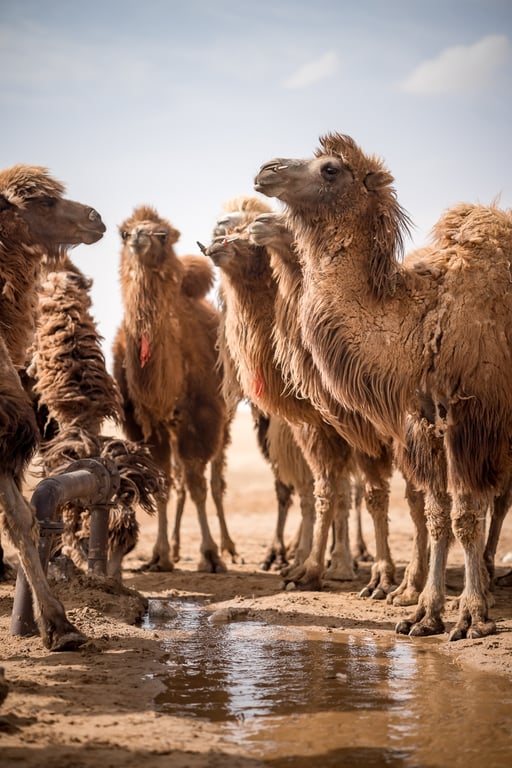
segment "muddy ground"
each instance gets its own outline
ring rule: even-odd
[[[271,471],[258,454],[249,412],[240,411],[236,420],[228,462],[226,508],[229,528],[243,562],[230,563],[226,574],[211,575],[196,572],[199,545],[198,526],[193,508],[186,506],[182,530],[182,557],[173,573],[140,572],[139,567],[149,558],[156,531],[156,520],[141,515],[141,536],[137,548],[125,559],[122,590],[111,583],[82,575],[52,584],[72,621],[91,639],[80,651],[52,654],[44,650],[38,637],[13,637],[9,631],[14,582],[0,584],[0,629],[2,640],[1,661],[10,690],[0,710],[0,765],[55,768],[130,767],[144,763],[146,768],[165,766],[248,768],[264,764],[245,756],[243,746],[221,744],[215,723],[157,712],[153,703],[161,688],[162,632],[140,626],[150,598],[196,597],[205,600],[211,612],[230,607],[273,624],[309,627],[328,632],[334,627],[383,638],[393,636],[395,623],[410,614],[410,609],[390,606],[383,602],[359,598],[359,592],[368,580],[370,564],[361,562],[356,582],[327,584],[322,593],[285,592],[278,572],[264,572],[259,568],[274,531],[276,507]],[[439,653],[448,655],[464,669],[481,668],[512,679],[512,589],[497,589],[492,615],[497,622],[497,634],[481,640],[449,643],[446,635],[413,642],[433,644]],[[407,562],[412,534],[400,478],[394,479],[390,518],[391,544],[399,579]],[[463,581],[462,552],[455,546],[450,554],[447,581],[449,595],[445,618],[448,631],[456,618],[455,602]],[[512,568],[506,554],[512,553],[512,517],[504,525],[496,562],[498,575]],[[374,551],[371,521],[365,514],[364,529],[369,550]],[[286,530],[291,537],[299,520],[297,507],[293,508]],[[212,506],[208,513],[213,533],[218,537],[217,523]],[[7,547],[8,560],[16,564],[15,552]]]

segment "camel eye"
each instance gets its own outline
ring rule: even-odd
[[[54,207],[56,205],[56,201],[54,198],[48,197],[44,197],[46,198],[42,198],[37,201],[40,206],[44,208],[50,209]]]
[[[127,240],[129,236],[129,232],[126,231],[126,230],[122,230],[120,234],[123,241],[125,241]]]
[[[333,179],[339,172],[339,168],[335,166],[331,163],[327,163],[327,164],[323,166],[321,171],[322,175],[326,178]]]

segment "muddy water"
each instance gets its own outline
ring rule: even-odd
[[[237,753],[274,768],[330,768],[335,766],[455,768],[509,768],[512,764],[512,685],[502,678],[460,669],[436,650],[437,639],[417,641],[401,637],[382,639],[335,630],[275,626],[252,620],[217,622],[199,603],[173,601],[176,616],[169,619],[150,610],[144,626],[162,632],[162,682],[165,688],[153,704],[158,712],[213,721],[225,744],[237,744]]]

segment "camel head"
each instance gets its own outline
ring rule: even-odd
[[[355,228],[362,228],[378,251],[386,250],[392,253],[403,250],[403,236],[407,231],[409,221],[407,215],[398,204],[393,186],[393,177],[384,167],[381,159],[363,153],[351,137],[335,133],[320,138],[321,146],[310,159],[276,158],[264,164],[255,178],[255,190],[267,196],[275,197],[285,203],[285,210],[294,230],[303,226],[331,227],[338,235],[345,228],[349,236]]]
[[[247,232],[250,240],[256,245],[271,245],[285,241],[291,246],[293,239],[292,234],[281,214],[274,212],[270,212],[259,215],[255,218],[247,228]]]
[[[166,262],[172,249],[173,244],[177,242],[180,236],[180,232],[171,226],[169,222],[159,216],[154,208],[147,206],[142,206],[135,209],[131,216],[120,225],[119,230],[123,245],[123,253],[128,253],[143,265],[149,267],[158,267]]]
[[[91,244],[100,240],[106,229],[97,211],[89,206],[63,198],[64,186],[50,175],[46,168],[19,164],[0,172],[0,225],[3,229],[9,226],[12,238],[22,239],[25,245],[41,245],[51,259],[58,257],[69,247],[81,244]]]
[[[227,201],[223,207],[223,212],[216,222],[213,231],[213,239],[222,238],[227,235],[242,231],[260,214],[271,211],[270,205],[256,197],[250,196],[240,195]]]
[[[199,245],[205,255],[209,257],[219,269],[232,279],[238,279],[249,281],[257,278],[269,268],[269,258],[264,248],[253,244],[245,235],[234,234],[223,238],[218,238],[207,248]]]

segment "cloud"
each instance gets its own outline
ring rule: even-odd
[[[328,52],[318,59],[311,61],[304,65],[283,82],[283,87],[291,89],[299,89],[310,85],[331,76],[337,70],[338,62],[338,56],[333,52]]]
[[[512,62],[512,45],[505,35],[489,35],[469,46],[456,46],[445,49],[435,58],[421,63],[401,84],[401,89],[407,92],[420,94],[435,93],[444,93],[479,90],[490,85],[501,69]]]

